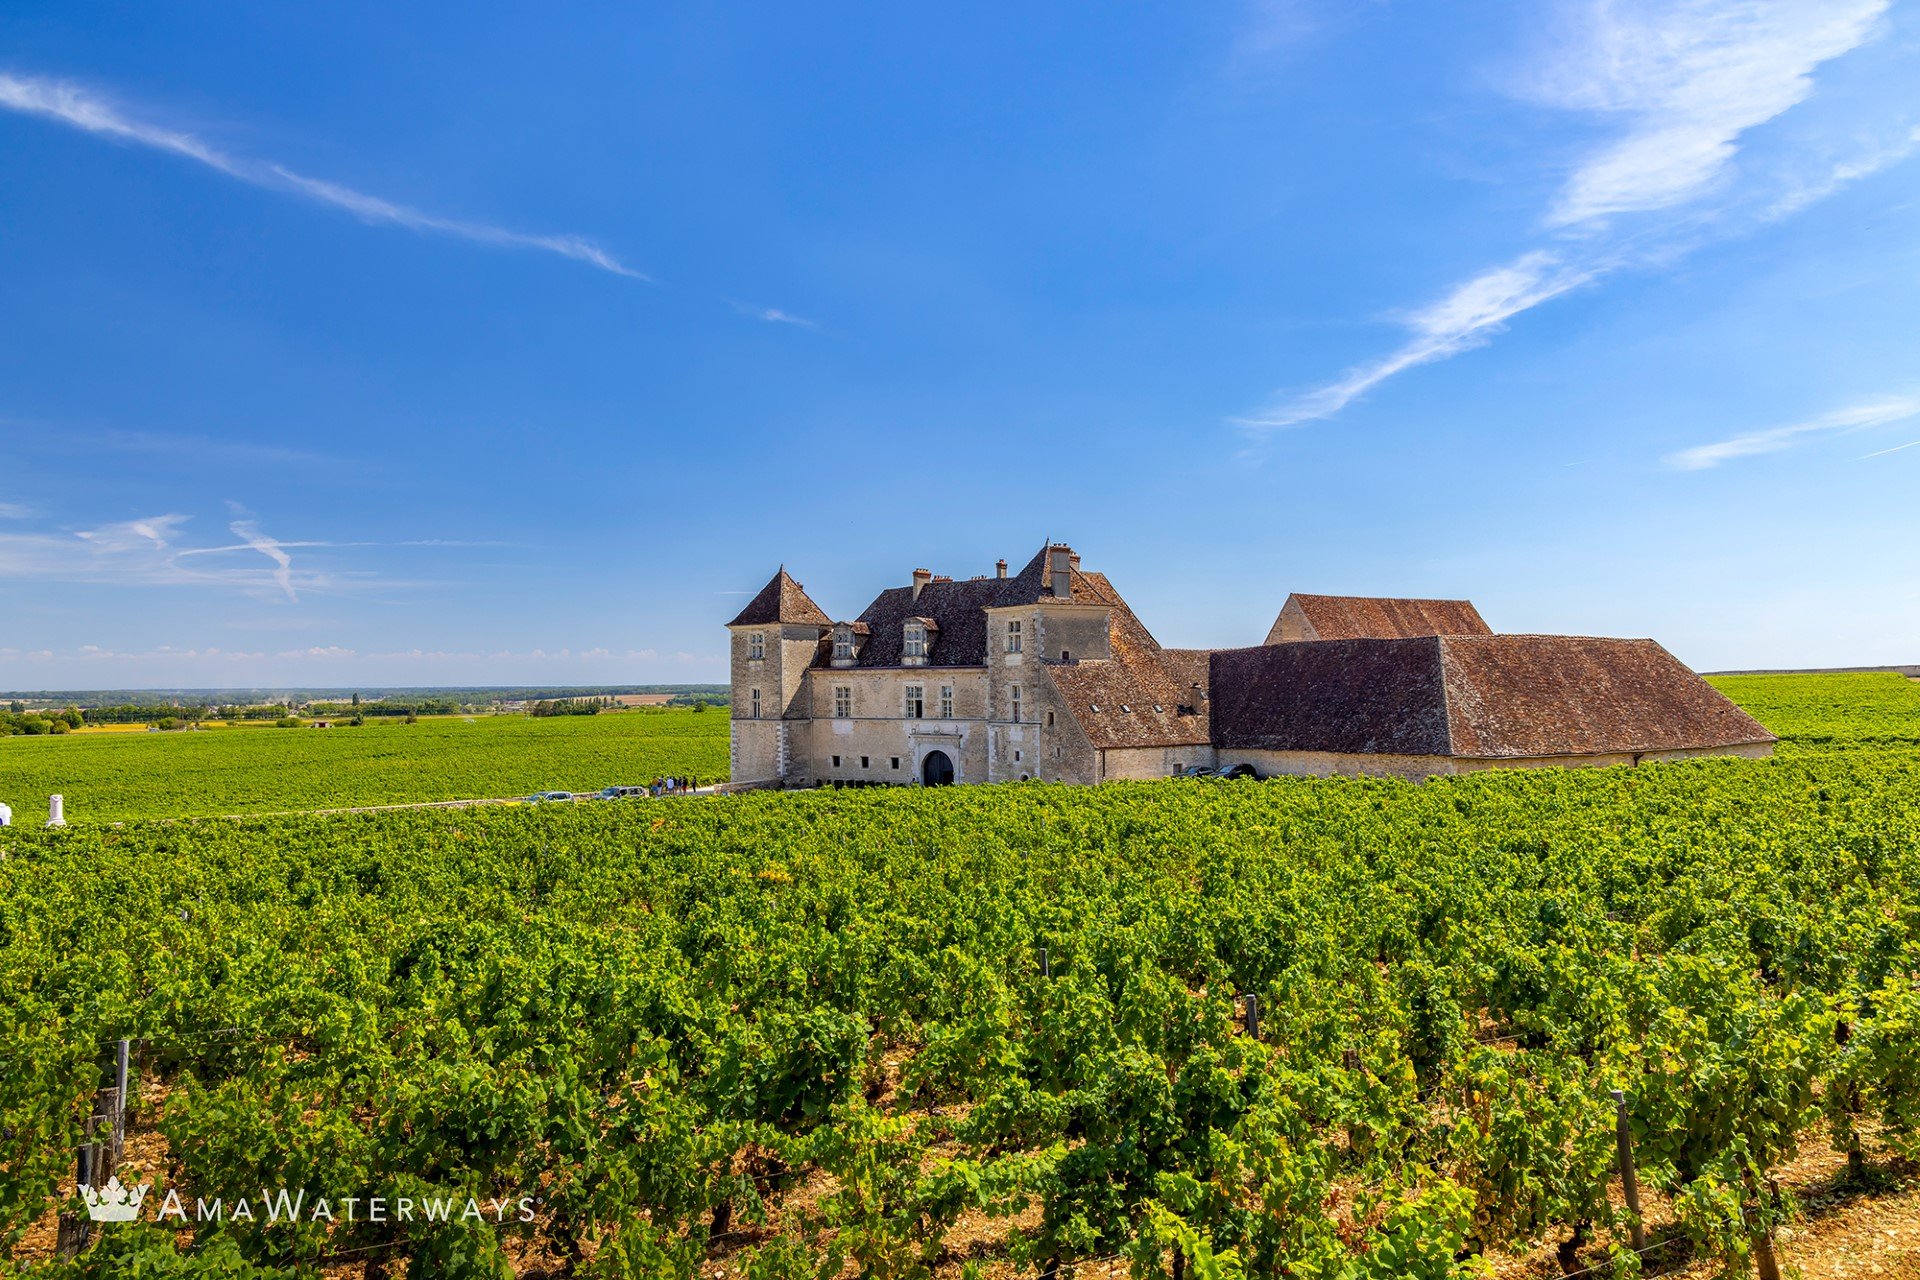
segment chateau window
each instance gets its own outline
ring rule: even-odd
[[[923,625],[917,622],[907,624],[904,641],[904,655],[908,657],[924,657],[926,653],[926,633]]]
[[[850,661],[854,656],[852,632],[850,628],[840,627],[835,629],[833,647],[833,659],[837,661]]]
[[[890,767],[896,771],[900,768],[900,757],[890,757]]]
[[[756,688],[751,690],[750,709],[750,719],[761,719],[761,690]]]
[[[953,715],[953,686],[947,685],[940,687],[939,702],[939,718],[944,719],[951,719]]]
[[[833,755],[831,758],[833,768],[837,769],[841,767],[841,757],[838,755]]]
[[[863,770],[869,767],[869,757],[864,755],[860,757],[860,766]]]
[[[924,718],[924,707],[923,686],[917,685],[905,686],[905,704],[904,713],[906,718],[914,719]]]
[[[1022,753],[1019,749],[1014,752],[1014,757],[1016,764],[1022,761]]]
[[[834,691],[834,708],[833,713],[836,718],[849,718],[851,714],[851,688],[846,686],[835,686]]]
[[[1009,620],[1007,624],[1006,641],[1006,652],[1011,654],[1023,652],[1023,623],[1019,620]]]
[[[1010,685],[1011,715],[1011,720],[1016,723],[1020,722],[1022,717],[1022,692],[1020,684]]]
[[[763,660],[765,656],[765,635],[761,632],[752,632],[749,636],[749,656],[751,660]]]
[[[1046,715],[1046,723],[1047,727],[1053,727],[1055,723],[1055,713],[1049,710]]]

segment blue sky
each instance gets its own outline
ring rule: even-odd
[[[15,4],[0,15],[0,687],[719,680],[725,621],[783,560],[832,615],[847,616],[920,565],[963,576],[1062,538],[1110,575],[1165,644],[1255,644],[1288,591],[1471,596],[1497,629],[1655,636],[1697,667],[1920,662],[1920,6],[1910,0],[1531,0],[1527,3],[1289,0],[1210,6],[756,7]]]

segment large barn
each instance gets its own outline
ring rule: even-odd
[[[1070,546],[1043,547],[1020,571],[958,579],[916,569],[907,585],[887,588],[853,618],[834,621],[782,567],[730,624],[733,780],[771,785],[988,782],[1040,779],[1076,782],[1163,777],[1197,765],[1274,774],[1382,774],[1417,777],[1495,767],[1628,764],[1719,754],[1769,756],[1774,737],[1654,641],[1493,633],[1471,602],[1291,595],[1260,646],[1214,650],[1163,649],[1102,574],[1084,571]]]

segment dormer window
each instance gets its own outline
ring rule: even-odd
[[[832,655],[835,662],[850,663],[854,656],[854,643],[851,627],[845,624],[837,624],[834,630],[833,649]]]
[[[765,656],[765,633],[756,631],[749,634],[749,658],[756,661],[763,660]]]
[[[906,624],[904,639],[904,655],[909,658],[925,658],[927,649],[927,636],[924,624],[918,621],[911,621]]]

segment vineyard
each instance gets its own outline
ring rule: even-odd
[[[1878,746],[1920,747],[1920,682],[1896,673],[1855,673],[1849,674],[1716,676],[1709,681],[1783,739],[1789,751]]]
[[[12,806],[19,822],[45,813],[49,793],[63,793],[70,819],[104,820],[255,813],[511,796],[547,789],[595,790],[607,785],[645,783],[658,774],[722,780],[728,765],[726,711],[619,712],[602,716],[430,718],[411,724],[388,720],[326,730],[257,727],[191,732],[87,734],[0,738],[0,801]]]
[[[764,794],[560,808],[502,808],[14,830],[0,842],[0,1235],[12,1268],[47,1277],[940,1276],[1626,1276],[1693,1263],[1776,1274],[1775,1242],[1797,1211],[1792,1165],[1828,1151],[1840,1182],[1865,1187],[1908,1176],[1920,1136],[1920,753],[1856,747],[1745,761],[1391,781],[1179,782]],[[125,1180],[152,1186],[137,1222],[98,1225],[78,1258],[53,1261],[56,1213],[73,1210],[75,1152],[121,1037],[131,1042]],[[1619,1172],[1622,1110],[1643,1214],[1628,1211]],[[267,1211],[279,1192],[305,1196],[305,1214]],[[248,1215],[197,1219],[214,1200]]]

